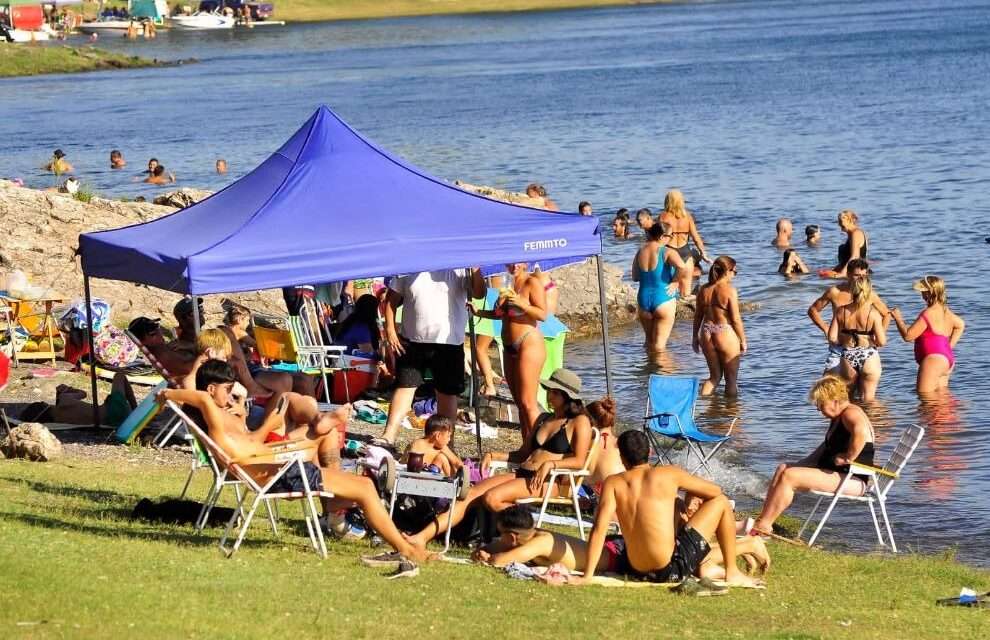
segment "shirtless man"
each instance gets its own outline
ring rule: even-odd
[[[782,218],[776,222],[776,236],[771,244],[775,247],[783,249],[790,247],[793,230],[792,222],[788,219]]]
[[[128,329],[138,340],[171,375],[177,378],[182,378],[191,372],[197,356],[195,342],[188,343],[177,341],[166,343],[164,335],[160,326],[160,320],[143,317],[137,317],[130,322]]]
[[[532,511],[526,507],[518,505],[497,513],[495,521],[500,537],[472,553],[473,560],[501,568],[513,562],[527,563],[537,566],[549,566],[558,562],[572,571],[587,565],[588,545],[585,541],[564,534],[536,528],[533,520]],[[762,539],[756,536],[747,536],[737,540],[736,551],[753,567],[769,567],[770,559]],[[700,572],[703,576],[721,580],[724,576],[724,569],[716,565],[723,561],[718,547],[705,558]],[[617,568],[611,565],[616,557],[602,553],[596,566],[597,573],[614,572]],[[682,511],[678,510],[678,515],[682,517]]]
[[[252,433],[247,430],[244,417],[232,401],[231,394],[235,384],[235,374],[225,362],[208,359],[197,371],[196,390],[166,389],[159,394],[159,402],[172,401],[182,403],[197,409],[203,417],[210,438],[235,461],[255,456],[269,456],[273,451],[262,441],[265,435],[279,426],[285,417],[292,418],[292,411],[286,403],[258,430]],[[399,554],[411,560],[428,560],[430,556],[425,550],[416,548],[407,542],[391,521],[370,479],[351,473],[347,473],[317,465],[323,461],[330,447],[340,447],[332,422],[346,419],[351,408],[345,407],[343,411],[332,415],[315,427],[309,424],[285,425],[290,438],[302,437],[314,444],[310,458],[305,465],[307,478],[311,477],[334,494],[335,498],[322,500],[324,513],[328,514],[343,501],[355,503],[362,511],[367,521]],[[274,465],[261,464],[256,466],[246,464],[246,469],[260,481],[273,471]],[[289,478],[288,482],[301,482],[301,478]]]
[[[641,208],[636,213],[636,224],[644,233],[649,230],[649,228],[653,226],[654,222],[652,212],[647,208]]]
[[[702,563],[711,550],[708,540],[716,535],[724,560],[725,580],[729,585],[754,586],[758,582],[740,571],[736,563],[736,525],[732,507],[717,485],[692,475],[677,466],[651,467],[648,462],[650,446],[646,435],[640,431],[626,431],[618,438],[618,445],[626,472],[612,476],[605,481],[583,568],[584,576],[570,580],[571,584],[589,584],[598,567],[603,551],[607,551],[610,564],[617,572],[658,583],[678,582],[692,575],[698,575]],[[676,525],[678,492],[682,490],[703,500],[702,504],[678,532]],[[617,516],[624,536],[610,538],[606,545],[606,537],[613,515]]]
[[[850,260],[847,266],[847,282],[829,287],[808,309],[807,314],[812,321],[828,339],[829,324],[824,321],[820,313],[831,303],[833,317],[840,307],[850,304],[852,300],[850,289],[851,283],[857,278],[869,278],[869,265],[867,261],[859,258]],[[829,342],[828,354],[823,374],[837,374],[843,351],[842,346]],[[891,319],[888,307],[879,296],[874,295],[872,304],[884,318],[884,331],[888,327]]]
[[[176,180],[174,174],[168,173],[163,165],[157,165],[154,169],[150,176],[145,179],[144,182],[149,184],[162,185],[174,183]]]

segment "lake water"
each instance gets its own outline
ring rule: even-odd
[[[102,46],[165,59],[198,57],[199,65],[0,81],[0,175],[20,176],[36,187],[51,183],[36,170],[56,146],[65,150],[84,182],[103,195],[152,195],[153,189],[130,181],[151,155],[159,158],[185,185],[215,189],[244,173],[273,151],[323,102],[380,144],[438,176],[519,189],[531,181],[542,181],[565,209],[587,198],[607,222],[615,208],[657,207],[672,185],[684,190],[710,251],[738,258],[740,295],[761,307],[745,317],[751,351],[743,360],[739,401],[703,400],[698,411],[707,417],[740,416],[731,461],[720,466],[719,477],[748,505],[777,462],[798,458],[819,444],[827,424],[805,400],[808,387],[821,371],[825,343],[804,312],[826,284],[813,277],[788,283],[774,273],[780,256],[769,244],[777,217],[792,217],[798,230],[813,222],[824,228],[822,248],[801,252],[812,267],[831,265],[842,236],[833,222],[838,209],[855,208],[869,234],[877,288],[912,319],[922,304],[910,281],[929,272],[946,277],[952,306],[968,323],[948,398],[923,406],[913,391],[915,368],[910,345],[895,339],[883,350],[884,370],[878,401],[868,407],[884,453],[905,424],[920,422],[930,430],[892,496],[891,514],[901,547],[929,551],[957,548],[960,559],[990,566],[989,384],[980,367],[990,359],[987,331],[989,284],[982,271],[990,251],[990,150],[990,83],[990,8],[987,3],[903,0],[869,2],[744,1],[508,15],[457,16],[305,25],[228,33],[162,33],[156,42],[101,41]],[[613,335],[616,386],[623,422],[635,425],[642,414],[648,374],[637,327]],[[822,537],[827,544],[874,548],[867,510],[845,505]],[[690,328],[679,324],[662,371],[705,375],[704,359],[690,351]],[[596,393],[604,388],[599,344],[586,341],[572,343],[567,356]],[[627,266],[636,244],[608,241],[607,260]],[[122,148],[130,163],[126,173],[105,171],[109,149]],[[222,155],[231,165],[229,177],[213,175],[213,162]],[[806,514],[806,499],[793,512]]]

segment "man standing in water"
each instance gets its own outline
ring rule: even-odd
[[[755,586],[758,582],[742,573],[736,565],[736,526],[732,507],[719,486],[691,474],[676,466],[653,467],[648,462],[650,443],[642,431],[626,431],[617,439],[621,460],[627,471],[606,478],[588,546],[584,575],[570,580],[571,584],[590,584],[604,549],[611,556],[609,564],[620,573],[656,583],[678,582],[698,573],[699,567],[711,550],[708,540],[714,535],[720,545],[725,567],[725,581],[730,585]],[[680,530],[675,529],[677,497],[680,490],[702,499],[703,503]],[[614,514],[618,520],[624,535],[605,538]]]
[[[829,324],[824,321],[820,313],[831,303],[833,317],[839,308],[852,303],[852,297],[850,289],[854,280],[870,277],[869,265],[866,260],[857,258],[849,261],[847,268],[847,282],[829,287],[808,309],[807,314],[812,321],[823,333],[828,340]],[[843,349],[840,345],[829,342],[828,353],[823,374],[836,373],[842,358]],[[884,318],[884,329],[890,324],[890,313],[887,306],[878,295],[874,294],[872,304]]]

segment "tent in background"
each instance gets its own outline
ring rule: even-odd
[[[274,289],[286,286],[472,266],[499,266],[512,262],[555,264],[601,254],[601,239],[596,218],[541,210],[488,199],[437,179],[381,149],[352,129],[324,105],[277,151],[247,175],[205,200],[153,221],[112,230],[80,234],[79,245],[87,303],[90,299],[89,277],[135,282],[190,295]],[[611,391],[604,294],[601,290],[606,376]],[[599,287],[604,285],[599,262]]]

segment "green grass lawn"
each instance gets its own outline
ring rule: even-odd
[[[369,549],[364,543],[331,543],[329,559],[321,561],[308,547],[297,506],[282,508],[282,537],[274,539],[263,519],[256,520],[240,552],[228,560],[217,550],[218,528],[196,535],[188,528],[133,522],[127,516],[140,497],[174,497],[181,487],[185,469],[142,462],[103,462],[71,457],[55,463],[0,462],[0,637],[156,638],[160,637],[237,638],[338,637],[483,638],[633,637],[650,638],[924,638],[955,639],[984,637],[990,627],[990,611],[934,607],[935,598],[956,594],[961,586],[990,590],[990,575],[947,560],[912,556],[893,558],[840,555],[771,544],[773,562],[767,592],[736,590],[721,598],[682,598],[657,589],[556,588],[511,580],[489,568],[438,563],[425,566],[416,580],[384,581],[383,571],[362,567],[356,557]],[[197,499],[205,494],[208,474],[202,471],[191,492]],[[148,454],[135,452],[134,458],[148,460]]]
[[[63,73],[121,68],[136,68],[158,65],[156,61],[139,57],[110,52],[90,47],[48,46],[22,44],[8,45],[0,45],[0,78],[51,73]]]

